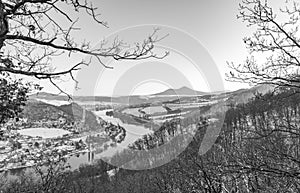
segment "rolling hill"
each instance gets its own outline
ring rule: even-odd
[[[85,110],[79,105],[75,103],[71,103],[66,105],[57,106],[33,99],[30,99],[27,103],[22,114],[22,117],[27,118],[29,122],[46,121],[57,121],[60,117],[64,117],[66,119],[67,123],[72,123],[81,124],[83,128],[86,128],[83,130],[95,130],[101,128],[101,127],[98,123],[97,118],[93,113],[87,110]]]
[[[225,93],[225,94],[229,96],[229,99],[230,103],[237,104],[242,103],[246,103],[258,93],[265,94],[268,92],[273,91],[275,87],[271,85],[261,84],[263,85],[258,85],[248,89],[240,89],[236,91]]]

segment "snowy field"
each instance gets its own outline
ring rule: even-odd
[[[51,138],[61,137],[62,136],[66,134],[70,134],[70,132],[66,130],[54,128],[27,128],[29,129],[24,129],[17,131],[22,135],[24,135],[34,137]]]
[[[161,113],[166,113],[167,112],[166,109],[161,106],[149,106],[151,107],[147,107],[142,110],[144,111],[148,114]]]
[[[124,110],[123,109],[122,113],[130,114],[138,117],[139,116],[142,114],[138,111],[140,109],[138,108],[129,108]]]

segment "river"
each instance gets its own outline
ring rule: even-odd
[[[107,110],[108,111],[112,111],[114,109],[109,109],[105,110],[99,111],[94,111],[94,114],[99,117],[108,122],[110,122],[115,125],[119,125],[123,127],[126,131],[126,135],[124,139],[121,143],[114,147],[110,147],[106,150],[101,153],[97,154],[86,153],[78,156],[73,156],[69,158],[68,162],[70,165],[72,169],[74,169],[78,168],[81,164],[90,163],[95,159],[100,159],[106,157],[110,157],[114,155],[115,153],[120,152],[125,149],[129,147],[127,146],[143,136],[144,135],[150,133],[154,132],[153,131],[148,129],[141,125],[139,126],[137,125],[127,124],[123,122],[118,118],[111,117],[106,115]]]

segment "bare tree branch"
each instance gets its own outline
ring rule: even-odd
[[[276,13],[266,0],[243,0],[240,6],[240,11],[238,18],[242,20],[248,24],[249,26],[257,28],[252,37],[247,37],[243,39],[252,57],[247,58],[244,64],[237,65],[229,62],[228,65],[231,69],[231,73],[227,74],[227,79],[230,81],[244,82],[254,84],[271,84],[279,86],[288,86],[298,88],[300,88],[300,43],[299,45],[300,39],[298,31],[300,23],[300,16],[299,18],[300,4],[293,1],[286,1],[286,8],[277,10],[282,16],[281,20],[277,17]],[[257,56],[263,56],[265,61],[257,61],[253,58]]]
[[[0,72],[6,72],[12,74],[18,74],[33,77],[40,79],[48,79],[60,92],[61,90],[55,81],[59,76],[68,75],[76,82],[72,72],[78,70],[81,65],[86,65],[90,62],[82,61],[74,64],[67,70],[57,72],[54,68],[50,60],[66,53],[70,56],[73,54],[82,54],[86,56],[95,58],[104,68],[112,68],[103,63],[103,58],[109,57],[118,60],[138,60],[150,58],[154,58],[161,59],[168,55],[168,52],[161,55],[154,54],[154,48],[155,44],[167,36],[157,37],[158,29],[154,29],[153,33],[146,37],[142,43],[137,43],[134,45],[128,45],[121,40],[115,39],[112,43],[102,40],[98,47],[93,47],[89,41],[80,42],[75,39],[72,34],[80,29],[76,26],[78,19],[75,19],[70,16],[72,11],[76,14],[81,11],[86,12],[87,16],[94,20],[96,25],[108,27],[107,23],[101,20],[96,12],[97,8],[92,5],[92,3],[85,0],[66,0],[62,1],[56,0],[22,0],[18,1],[10,0],[0,0]],[[68,21],[70,25],[66,26],[56,18],[61,17]]]

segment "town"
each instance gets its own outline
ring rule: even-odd
[[[108,145],[104,143],[114,144],[115,143],[120,143],[125,138],[126,132],[124,128],[105,121],[101,119],[97,119],[100,126],[99,130],[87,131],[82,127],[82,123],[74,121],[70,123],[64,118],[61,117],[57,120],[43,120],[32,122],[33,121],[28,122],[27,118],[19,119],[14,119],[9,121],[0,129],[0,171],[5,171],[29,167],[37,165],[43,165],[49,162],[55,163],[72,156],[91,151],[91,149],[104,147],[104,150]]]

